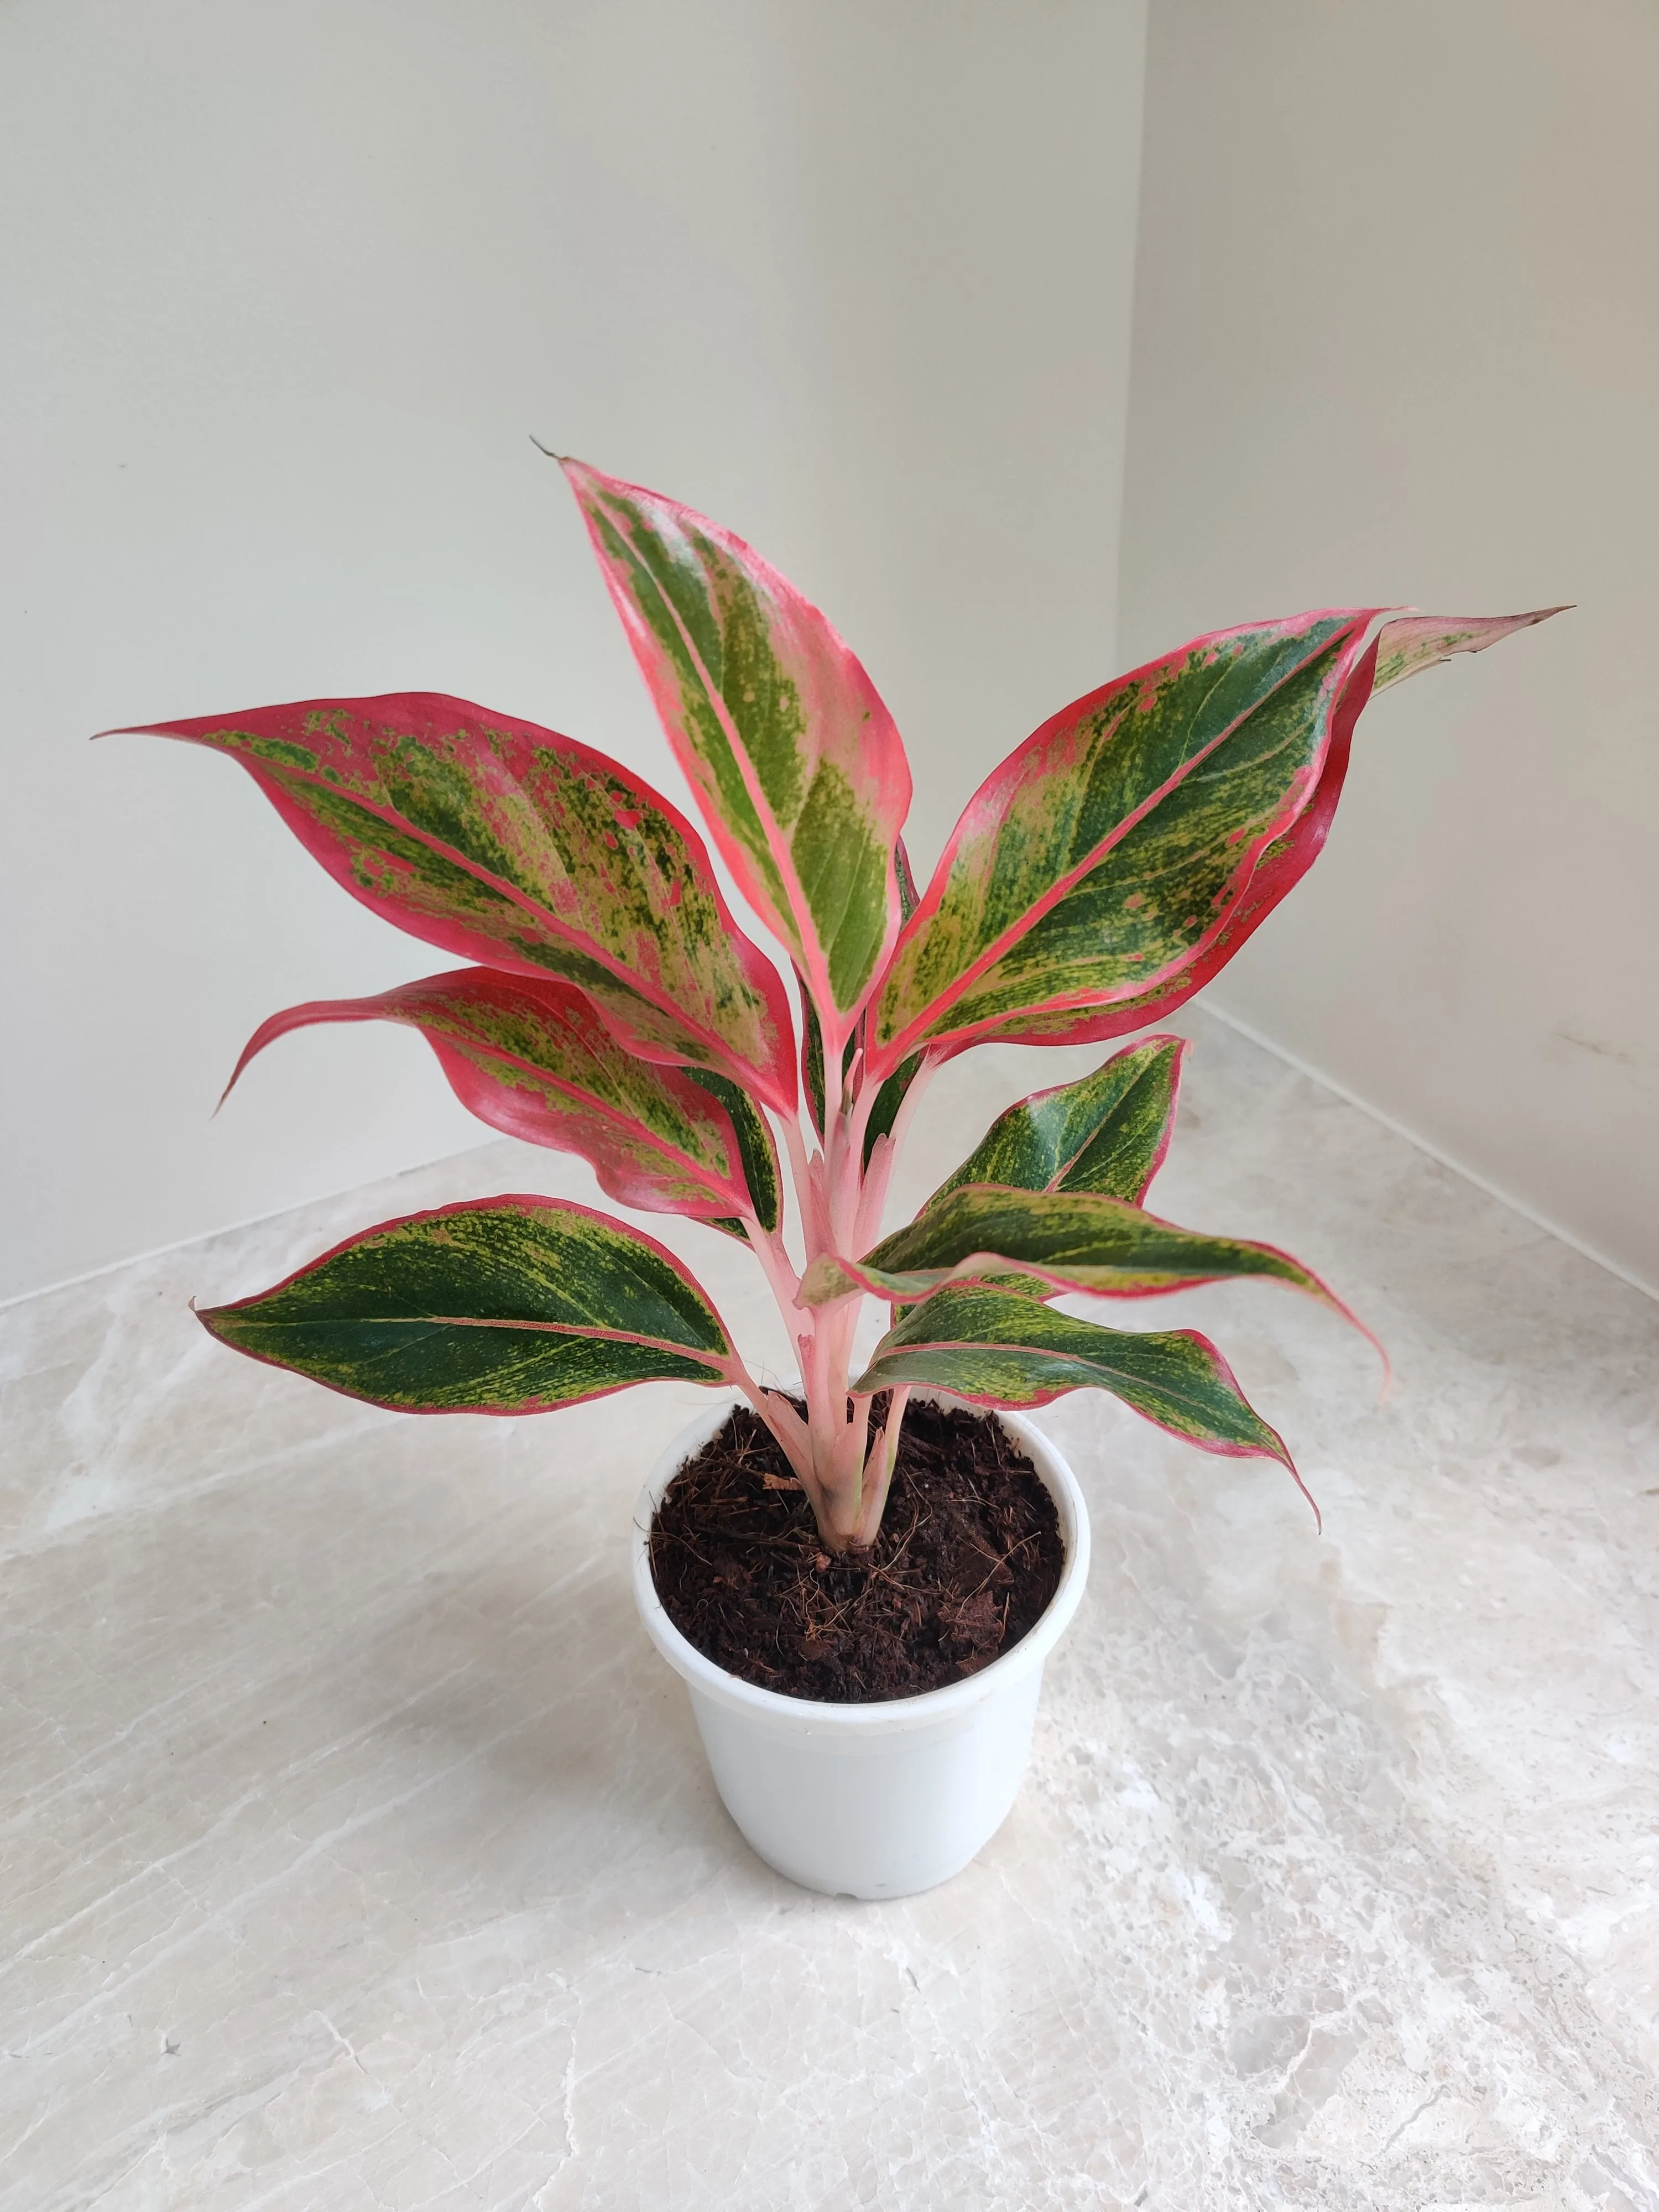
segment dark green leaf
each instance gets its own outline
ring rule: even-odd
[[[264,1293],[198,1315],[210,1333],[252,1358],[301,1373],[350,1396],[404,1411],[526,1414],[575,1402],[650,1379],[670,1378],[713,1384],[731,1381],[734,1354],[718,1314],[678,1261],[652,1239],[588,1209],[547,1198],[514,1195],[461,1204],[385,1223],[345,1242]]]

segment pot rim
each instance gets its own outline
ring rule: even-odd
[[[1066,1555],[1058,1585],[1044,1613],[1015,1647],[972,1675],[907,1698],[860,1703],[816,1701],[766,1689],[731,1674],[699,1650],[673,1624],[657,1593],[650,1565],[649,1537],[658,1503],[684,1462],[716,1433],[733,1406],[746,1402],[741,1391],[725,1390],[658,1455],[634,1510],[630,1541],[633,1589],[644,1627],[665,1658],[693,1689],[740,1713],[845,1739],[905,1732],[963,1716],[1040,1668],[1078,1609],[1090,1565],[1090,1530],[1085,1499],[1064,1455],[1042,1431],[1014,1412],[973,1406],[943,1391],[917,1391],[915,1395],[988,1414],[1028,1453],[1055,1503]]]

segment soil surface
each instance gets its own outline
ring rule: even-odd
[[[657,1590],[670,1619],[694,1646],[732,1674],[773,1691],[816,1701],[862,1703],[912,1696],[963,1678],[995,1660],[1028,1633],[1054,1595],[1065,1554],[1054,1502],[1031,1463],[994,1417],[913,1401],[905,1414],[894,1479],[878,1541],[866,1551],[831,1555],[823,1549],[812,1512],[781,1451],[755,1412],[742,1406],[667,1488],[652,1530],[651,1562]],[[871,1408],[873,1435],[886,1408],[878,1397]]]

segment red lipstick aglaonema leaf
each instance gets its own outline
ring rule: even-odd
[[[474,967],[428,977],[370,997],[306,1003],[270,1018],[249,1041],[231,1078],[233,1086],[252,1058],[279,1036],[315,1024],[380,1020],[411,1026],[425,1036],[460,1103],[489,1126],[524,1141],[576,1153],[589,1161],[606,1194],[623,1205],[714,1220],[752,1212],[768,1231],[776,1226],[779,1212],[776,1164],[764,1119],[748,1109],[749,1135],[763,1148],[753,1193],[733,1115],[690,1073],[641,1060],[617,1043],[581,992],[562,982]]]
[[[1229,1365],[1212,1343],[1195,1331],[1121,1332],[1072,1316],[1015,1289],[981,1282],[947,1285],[909,1309],[874,1349],[866,1370],[852,1387],[860,1394],[908,1384],[945,1389],[974,1402],[994,1407],[1042,1406],[1079,1388],[1103,1389],[1170,1434],[1218,1455],[1272,1457],[1285,1468],[1308,1495],[1281,1437],[1248,1404]]]
[[[1200,805],[1161,821],[1155,801],[1147,832],[1133,824],[1097,872],[1083,877],[1076,897],[1060,900],[1051,924],[1040,920],[1022,951],[1025,971],[1040,970],[1046,953],[1058,952],[1048,1001],[1037,998],[979,1026],[963,1025],[933,1050],[946,1058],[971,1043],[1074,1044],[1108,1041],[1165,1018],[1209,983],[1307,872],[1326,842],[1345,781],[1358,717],[1375,693],[1461,653],[1477,653],[1565,609],[1558,607],[1500,617],[1455,618],[1406,614],[1380,624],[1364,652],[1344,651],[1346,674],[1322,686],[1307,723],[1280,768],[1311,757],[1288,781],[1278,813],[1282,828],[1262,834],[1248,816],[1206,846],[1187,834],[1190,815],[1203,816],[1206,782],[1232,769],[1238,740],[1249,738],[1249,728],[1231,734],[1200,779]],[[1124,954],[1143,953],[1133,970],[1146,968],[1145,947],[1133,941],[1144,905],[1170,908],[1170,890],[1195,879],[1200,894],[1209,883],[1217,916],[1189,947],[1172,946],[1162,972],[1145,988],[1121,980]],[[1122,889],[1139,861],[1172,863],[1168,879],[1153,882],[1144,902]],[[1065,951],[1093,925],[1100,932],[1098,959],[1065,969]],[[1201,638],[1165,660],[1178,662],[1213,641]],[[1250,779],[1234,777],[1234,798],[1248,793]],[[1145,670],[1120,681],[1136,684]]]
[[[900,734],[861,665],[819,611],[740,538],[685,507],[568,459],[562,465],[582,509],[603,572],[676,754],[696,792],[711,832],[745,897],[786,946],[814,1003],[827,1054],[838,1055],[898,931],[901,908],[894,853],[912,790]]]
[[[783,1112],[793,1111],[797,1094],[793,1029],[781,978],[733,922],[696,830],[661,796],[614,761],[553,732],[438,694],[321,700],[148,726],[141,732],[178,738],[231,755],[250,771],[295,835],[338,884],[374,911],[443,950],[527,975],[556,976],[583,990],[620,1042],[646,1059],[712,1067]]]
[[[951,1191],[967,1184],[1001,1185],[1039,1192],[1097,1192],[1139,1205],[1166,1154],[1174,1125],[1182,1067],[1189,1047],[1188,1039],[1157,1035],[1125,1048],[1086,1077],[1030,1096],[1000,1115],[975,1150],[936,1190],[921,1210],[931,1212]]]
[[[1330,610],[1201,638],[1061,709],[994,772],[965,810],[891,960],[870,1015],[872,1068],[884,1074],[922,1046],[951,1054],[988,1036],[1086,1036],[1093,1032],[1063,1022],[1146,994],[1190,969],[1214,943],[1267,848],[1294,824],[1316,789],[1340,708],[1367,654],[1368,612]]]
[[[726,1331],[710,1300],[679,1261],[652,1238],[585,1207],[544,1197],[514,1194],[466,1202],[383,1223],[347,1240],[264,1292],[198,1314],[212,1335],[257,1360],[299,1373],[347,1395],[402,1411],[513,1416],[553,1409],[657,1378],[725,1385],[740,1370]]]
[[[1464,623],[1407,614],[1374,629],[1375,611],[1336,608],[1203,636],[1061,709],[994,772],[963,812],[917,911],[905,927],[871,1012],[871,1067],[884,1074],[922,1046],[946,1057],[975,1042],[1079,1042],[1124,1033],[1165,1014],[1217,972],[1316,856],[1339,796],[1354,722],[1370,695],[1380,654],[1391,683],[1459,651],[1478,651],[1556,610]]]

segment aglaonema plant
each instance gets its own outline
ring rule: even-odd
[[[373,1226],[262,1293],[199,1315],[223,1343],[356,1397],[408,1412],[526,1415],[664,1377],[738,1389],[769,1426],[835,1551],[869,1545],[878,1529],[909,1391],[932,1386],[987,1407],[1030,1407],[1092,1386],[1209,1452],[1291,1459],[1207,1339],[1192,1330],[1120,1331],[1055,1309],[1062,1292],[1134,1298],[1231,1277],[1269,1277],[1346,1312],[1314,1273],[1272,1246],[1178,1228],[1144,1206],[1170,1139],[1185,1042],[1147,1030],[1211,980],[1314,862],[1332,822],[1358,715],[1376,690],[1545,618],[1542,612],[1462,622],[1375,609],[1326,609],[1204,635],[1060,708],[974,795],[919,896],[900,839],[912,786],[900,735],[865,671],[821,613],[738,538],[665,497],[565,461],[602,570],[672,744],[732,878],[786,952],[796,990],[735,923],[696,830],[668,800],[619,763],[556,732],[435,694],[321,700],[149,726],[240,759],[311,854],[362,904],[468,964],[369,998],[307,1003],[272,1017],[252,1038],[231,1080],[275,1037],[309,1024],[386,1020],[419,1030],[461,1102],[497,1131],[583,1156],[616,1201],[696,1218],[746,1245],[765,1273],[799,1355],[801,1409],[751,1375],[709,1297],[675,1255],[632,1226],[573,1202],[524,1194],[461,1203]],[[979,1043],[1072,1044],[1133,1037],[1089,1075],[1013,1106],[904,1228],[880,1234],[894,1160],[933,1073]],[[887,1302],[891,1324],[860,1374],[851,1372],[859,1314],[869,1297]],[[793,1182],[799,1243],[786,1235],[781,1163]]]

